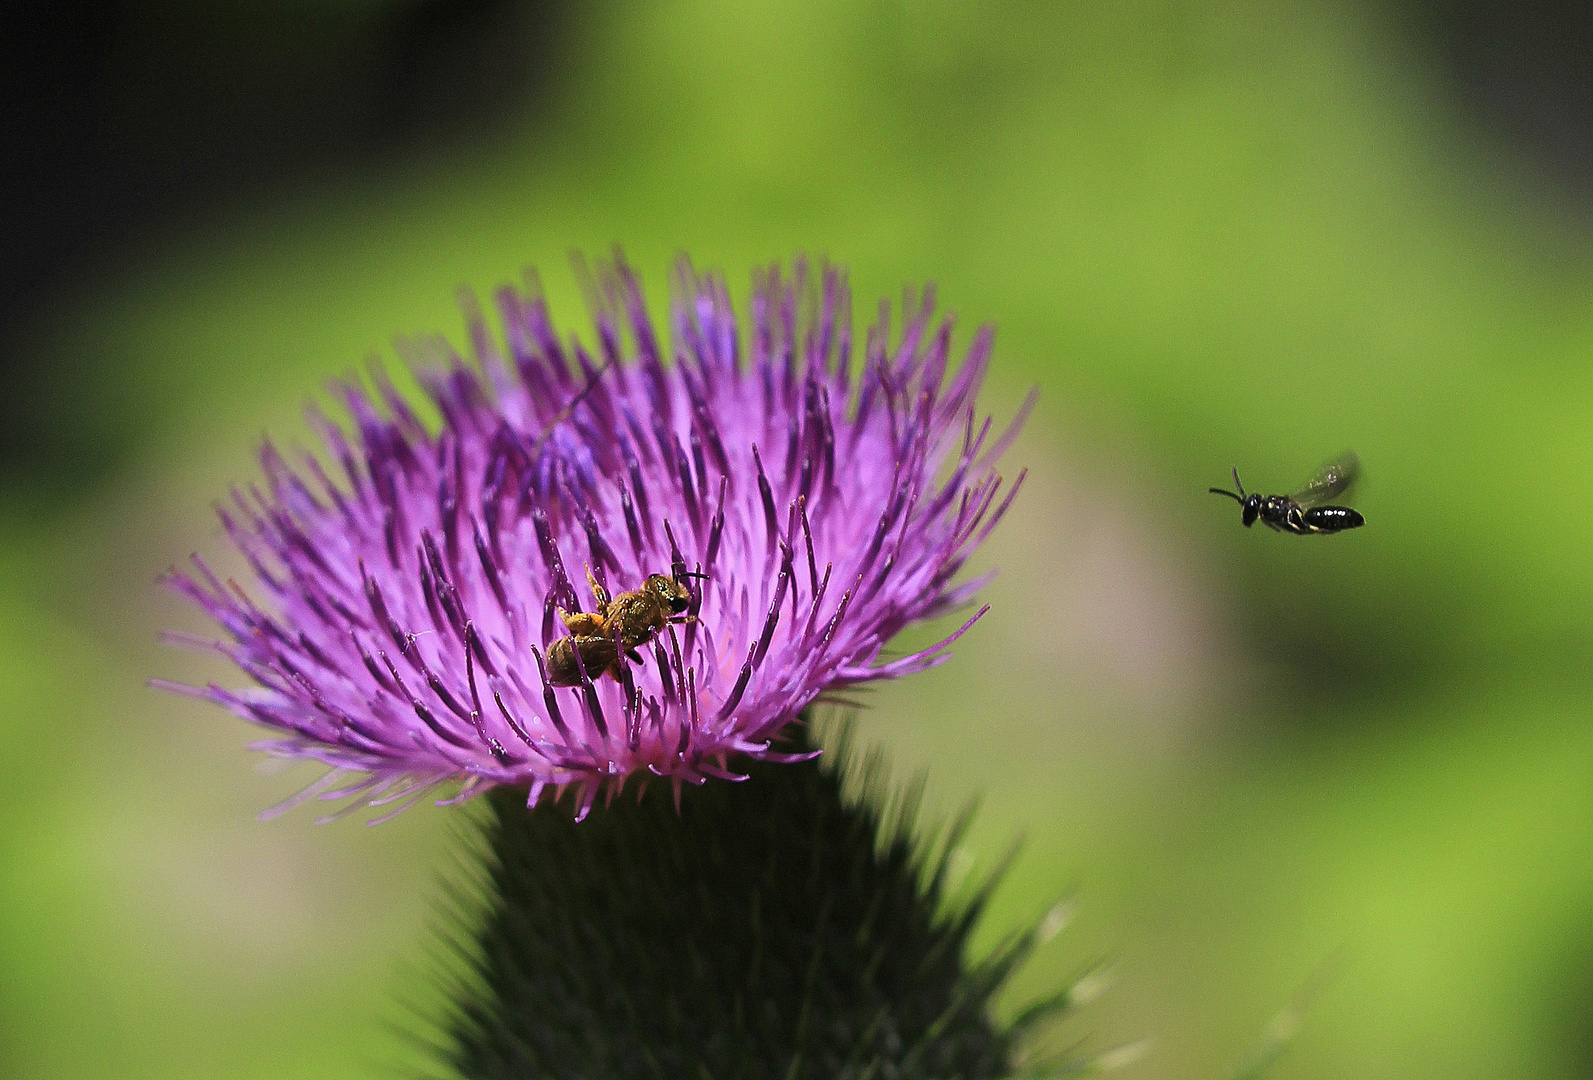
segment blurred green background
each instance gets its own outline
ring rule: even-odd
[[[1000,326],[987,403],[1006,416],[1033,383],[1043,398],[1012,460],[1030,467],[1030,486],[980,562],[1002,567],[989,615],[948,666],[873,694],[861,725],[903,776],[924,769],[936,808],[984,798],[968,851],[975,874],[1021,833],[1027,843],[983,930],[988,943],[1072,894],[1079,916],[1021,975],[1014,1003],[1108,957],[1114,989],[1057,1036],[1099,1048],[1150,1034],[1157,1044],[1125,1077],[1219,1078],[1302,988],[1321,984],[1276,1078],[1593,1077],[1593,291],[1593,90],[1570,5],[1260,2],[990,3],[342,3],[248,0],[221,10],[149,0],[90,17],[6,15],[20,198],[8,199],[0,497],[0,1075],[22,1077],[376,1077],[407,1059],[405,1008],[429,1008],[427,911],[467,815],[420,808],[379,829],[253,816],[309,778],[269,771],[242,747],[256,734],[218,711],[144,689],[145,677],[222,678],[222,668],[158,647],[159,629],[204,625],[152,582],[193,549],[225,558],[208,504],[254,470],[258,437],[305,440],[301,405],[397,332],[461,331],[454,286],[491,287],[538,265],[565,330],[586,318],[566,255],[622,242],[660,310],[674,253],[726,270],[739,302],[753,265],[805,251],[848,264],[860,311],[928,277],[965,321]],[[1366,464],[1363,532],[1309,541],[1239,527],[1237,507],[1205,494],[1236,463],[1251,488],[1288,491],[1324,458],[1353,447]]]

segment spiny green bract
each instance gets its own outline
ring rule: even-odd
[[[686,789],[678,814],[666,784],[654,784],[638,803],[618,802],[581,823],[551,806],[529,812],[511,790],[492,793],[481,907],[465,953],[470,973],[456,990],[442,1056],[451,1073],[473,1080],[568,1078],[587,1080],[835,1080],[1008,1077],[1020,1030],[1063,1002],[1046,1002],[1007,1027],[992,1021],[991,998],[1034,943],[1034,934],[1020,935],[983,962],[966,962],[967,938],[995,882],[991,878],[964,904],[944,904],[948,859],[966,815],[934,844],[911,838],[917,796],[910,792],[889,814],[877,798],[845,799],[836,769],[810,763],[750,766],[750,780]],[[877,760],[863,765],[861,787],[876,796],[882,787]]]

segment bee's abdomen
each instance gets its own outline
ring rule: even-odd
[[[1329,533],[1360,527],[1365,524],[1363,516],[1351,508],[1332,506],[1320,506],[1304,511],[1303,522],[1307,528],[1314,532]]]
[[[552,686],[569,687],[581,685],[580,668],[584,666],[587,677],[594,680],[602,676],[611,666],[617,657],[614,641],[604,637],[580,635],[558,639],[549,645],[547,655],[548,681]],[[580,664],[577,663],[576,649],[580,649]]]

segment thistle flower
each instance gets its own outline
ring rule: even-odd
[[[260,453],[267,489],[234,490],[219,518],[256,578],[250,590],[222,580],[199,558],[166,581],[216,619],[231,640],[173,639],[228,656],[258,685],[245,689],[157,684],[211,701],[278,734],[259,749],[330,766],[329,772],[266,816],[313,797],[384,809],[383,821],[451,780],[460,783],[450,805],[498,785],[528,785],[530,801],[574,787],[578,817],[636,774],[682,784],[734,778],[737,758],[782,762],[813,756],[777,749],[780,732],[821,695],[934,666],[980,614],[932,648],[880,664],[881,648],[902,628],[967,603],[984,579],[953,585],[953,577],[1009,506],[1023,476],[1004,492],[995,465],[1023,418],[995,437],[974,406],[993,343],[988,326],[975,335],[961,365],[951,370],[951,319],[932,327],[933,288],[905,295],[901,337],[892,346],[884,303],[854,376],[849,294],[843,274],[828,267],[813,284],[803,263],[756,275],[749,327],[739,324],[723,279],[679,262],[671,321],[675,362],[667,364],[635,274],[621,260],[584,279],[596,316],[597,352],[557,334],[535,281],[496,294],[505,342],[495,342],[474,299],[463,297],[474,358],[468,363],[436,337],[399,345],[442,421],[434,434],[376,365],[371,395],[350,380],[335,385],[355,424],[350,434],[312,408],[310,417],[341,477],[307,454],[297,470],[268,441]],[[598,588],[618,598],[656,574],[684,587],[683,611],[607,648],[569,649],[562,615],[599,608]],[[550,673],[551,648],[576,670]],[[587,630],[619,633],[598,617]]]

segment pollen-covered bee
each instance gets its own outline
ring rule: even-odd
[[[638,663],[643,659],[635,650],[652,641],[668,624],[687,622],[691,595],[681,578],[706,576],[677,569],[673,575],[650,574],[639,588],[611,597],[587,569],[587,579],[596,600],[596,612],[567,612],[561,609],[557,613],[571,635],[552,642],[547,649],[548,679],[551,686],[580,686],[582,668],[593,681],[605,673],[619,679],[622,652]]]
[[[1235,466],[1233,476],[1237,493],[1212,487],[1209,492],[1232,498],[1242,506],[1242,524],[1248,528],[1258,519],[1274,530],[1299,535],[1328,534],[1360,527],[1365,523],[1362,515],[1348,507],[1322,504],[1347,492],[1359,475],[1359,458],[1353,453],[1347,453],[1322,466],[1293,496],[1245,494]]]

